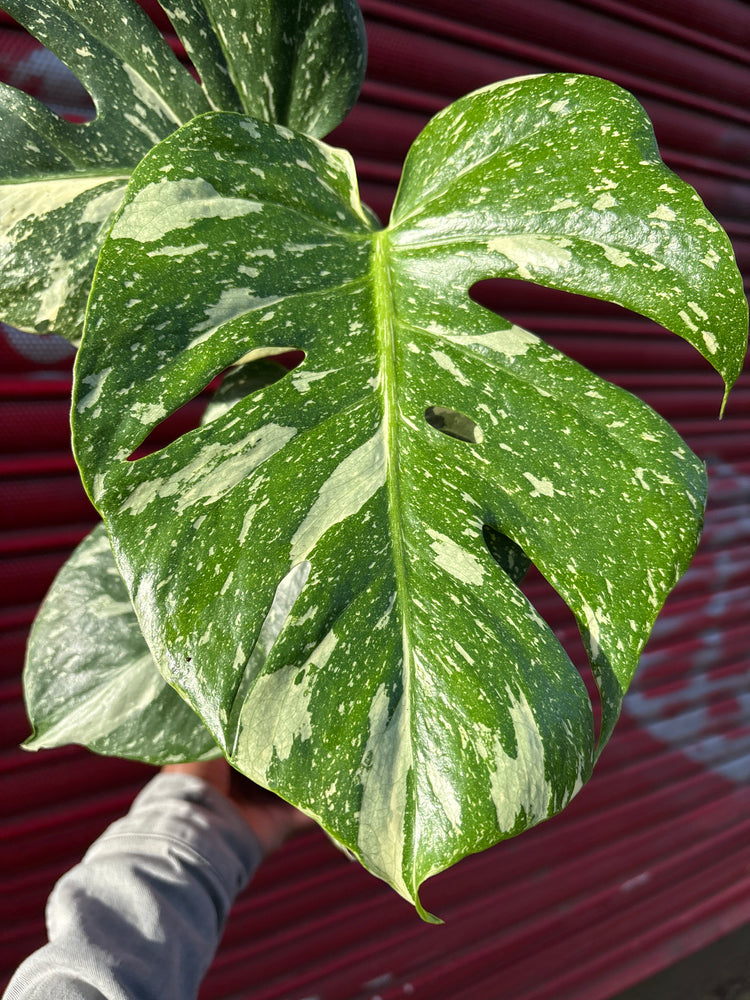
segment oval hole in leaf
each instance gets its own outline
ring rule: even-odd
[[[287,350],[282,353],[260,357],[256,355],[246,362],[242,360],[217,376],[202,390],[154,427],[145,439],[128,457],[128,461],[135,461],[167,446],[203,423],[207,423],[220,416],[243,398],[281,379],[304,360],[304,353],[296,350]]]
[[[425,411],[425,419],[430,426],[453,438],[470,443],[482,443],[484,436],[481,427],[469,417],[453,409],[438,405],[428,407]]]

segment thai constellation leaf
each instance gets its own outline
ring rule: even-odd
[[[96,752],[159,764],[218,756],[220,752],[200,719],[162,677],[149,651],[126,587],[118,571],[104,525],[98,525],[74,551],[57,576],[32,627],[24,672],[24,692],[33,734],[24,745],[27,750],[81,743]],[[205,423],[228,411],[235,402],[282,377],[287,369],[268,360],[246,363],[228,375],[214,395],[203,418]]]
[[[24,745],[29,750],[78,742],[99,753],[161,764],[219,756],[217,745],[197,715],[160,675],[142,634],[126,587],[116,567],[104,525],[99,526],[78,546],[57,576],[32,627],[24,673],[24,692],[33,734]]]
[[[315,0],[160,0],[198,71],[215,110],[230,110],[229,98],[240,101],[238,109],[260,119],[281,124],[316,137],[323,137],[340,123],[356,101],[364,74],[366,59],[366,39],[361,12],[356,0],[325,2]]]
[[[354,0],[310,0],[295,2],[197,0],[163,5],[196,62],[204,85],[197,84],[135,0],[83,0],[73,6],[60,0],[5,0],[4,9],[56,54],[76,75],[95,101],[96,117],[89,123],[66,122],[37,100],[6,85],[0,85],[0,109],[5,137],[0,156],[0,318],[30,332],[57,332],[76,342],[80,339],[86,302],[99,249],[135,165],[149,149],[194,116],[212,110],[243,111],[322,135],[341,121],[355,100],[364,72],[365,50],[361,16]],[[282,95],[280,79],[289,80]]]
[[[697,346],[731,383],[744,350],[748,317],[728,240],[693,193],[660,162],[644,111],[617,87],[594,78],[550,76],[499,84],[455,103],[430,124],[410,152],[391,225],[378,231],[362,211],[347,155],[297,134],[238,116],[208,115],[163,142],[139,166],[101,255],[77,367],[73,414],[75,448],[87,489],[107,521],[117,558],[159,668],[193,706],[236,767],[306,810],[374,872],[418,905],[418,886],[435,871],[560,811],[587,779],[595,758],[592,713],[583,683],[552,633],[515,585],[528,558],[571,605],[602,691],[606,741],[654,618],[697,545],[705,497],[705,471],[674,431],[642,402],[591,374],[529,333],[472,303],[467,289],[479,279],[503,274],[611,298],[671,326]],[[242,356],[292,348],[306,353],[297,369],[154,455],[130,462],[130,455],[156,424]],[[514,547],[505,560],[494,558],[505,537]],[[264,628],[268,656],[253,653]]]

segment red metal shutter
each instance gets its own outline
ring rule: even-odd
[[[691,348],[642,319],[606,304],[508,281],[488,283],[477,292],[483,300],[642,398],[673,422],[708,465],[712,483],[706,530],[699,554],[658,621],[620,725],[591,782],[562,816],[457,866],[424,887],[425,904],[447,920],[443,928],[422,925],[409,906],[340,855],[317,832],[302,837],[269,861],[237,904],[201,997],[264,1000],[386,1000],[414,996],[440,1000],[602,1000],[750,920],[750,461],[750,376],[742,376],[719,423],[720,380]],[[332,138],[355,152],[364,199],[386,218],[406,148],[430,115],[464,92],[504,77],[547,71],[578,71],[606,76],[634,91],[652,116],[665,160],[695,187],[729,232],[746,275],[750,269],[750,5],[733,0],[481,0],[362,0],[370,44],[369,72],[360,104]],[[6,329],[1,334],[0,632],[4,650],[0,675],[3,897],[0,919],[0,975],[3,983],[17,963],[43,940],[43,904],[53,883],[107,824],[122,813],[151,770],[139,765],[96,757],[74,747],[28,755],[16,747],[27,733],[19,683],[26,630],[55,571],[95,519],[69,454],[67,418],[71,358],[64,342],[31,338]],[[88,102],[68,74],[0,14],[0,79],[33,91],[64,114],[88,115]],[[578,660],[581,649],[568,613],[537,577],[528,590]]]

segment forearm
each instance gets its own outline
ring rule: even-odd
[[[194,776],[164,773],[153,780],[138,797],[128,815],[111,826],[87,853],[83,861],[59,881],[48,902],[47,917],[49,943],[24,962],[9,985],[6,1000],[133,1000],[185,1000],[196,996],[202,978],[213,957],[231,905],[261,859],[261,850],[238,811],[215,789]]]

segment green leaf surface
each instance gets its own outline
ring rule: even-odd
[[[675,327],[731,381],[743,354],[748,317],[728,240],[694,194],[660,163],[645,113],[616,86],[589,77],[548,76],[500,83],[454,104],[429,124],[409,155],[390,227],[377,231],[362,210],[349,157],[303,136],[239,116],[205,115],[163,143],[139,166],[102,253],[76,370],[73,417],[75,447],[87,489],[107,521],[117,558],[159,668],[195,708],[235,766],[306,810],[374,872],[419,906],[418,887],[430,874],[560,811],[589,776],[595,756],[591,707],[580,675],[516,583],[530,558],[573,609],[601,689],[606,742],[656,614],[695,550],[707,489],[703,467],[671,428],[639,400],[598,378],[532,335],[471,302],[467,289],[480,279],[505,274],[606,297]],[[291,349],[304,350],[306,360],[294,371],[151,456],[128,460],[153,427],[240,358]],[[268,656],[253,654],[260,635]]]
[[[362,16],[356,0],[198,0],[160,0],[198,71],[215,110],[239,110],[265,121],[275,122],[316,137],[323,137],[340,123],[356,101],[366,68],[366,39]],[[233,109],[228,100],[239,101],[239,105]]]
[[[99,526],[78,546],[57,576],[32,627],[24,673],[24,692],[33,734],[23,746],[33,750],[79,742],[95,752],[160,764],[217,757],[219,749],[198,716],[161,676],[142,634],[126,587],[117,569],[104,525]]]
[[[365,45],[361,16],[354,0],[286,0],[227,3],[211,0],[163,4],[201,73],[202,87],[180,63],[156,27],[134,0],[83,0],[74,5],[58,0],[5,0],[4,9],[49,48],[74,72],[94,100],[96,115],[92,122],[76,123],[63,120],[38,100],[5,85],[0,85],[0,107],[4,139],[0,156],[0,317],[10,324],[32,332],[56,332],[77,343],[82,332],[84,311],[98,253],[133,167],[154,145],[196,115],[212,110],[251,110],[254,115],[322,135],[339,123],[354,102],[364,73]]]
[[[118,571],[104,525],[99,525],[73,552],[49,590],[29,637],[24,675],[24,693],[34,735],[23,745],[30,750],[79,742],[97,752],[160,765],[217,756],[220,752],[199,718],[162,678],[149,650],[126,587]],[[272,361],[262,360],[248,362],[229,373],[213,396],[202,418],[205,423],[225,413],[239,400],[281,378],[288,370]],[[508,558],[507,547],[499,546],[497,558]]]

